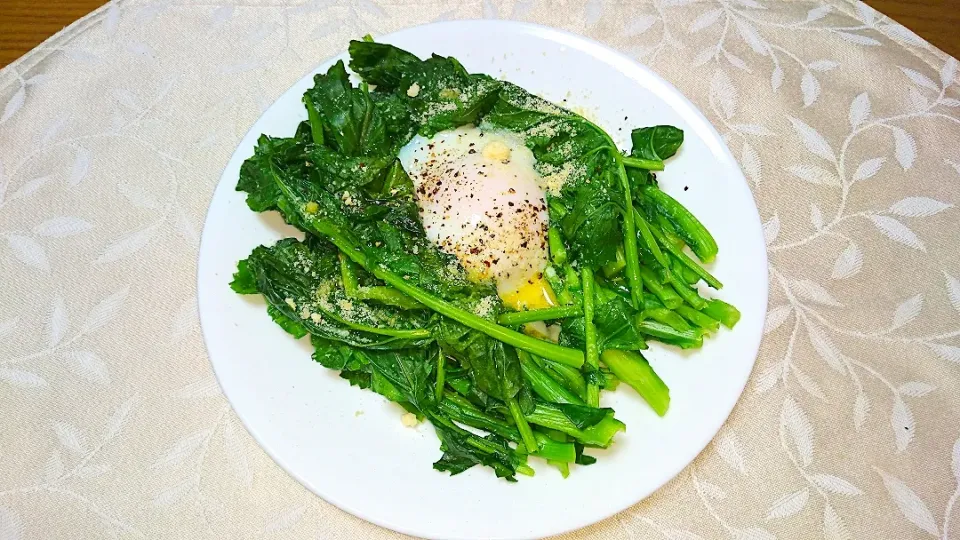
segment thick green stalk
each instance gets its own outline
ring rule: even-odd
[[[714,259],[718,252],[718,247],[715,240],[703,224],[688,210],[677,201],[655,186],[644,186],[640,188],[644,197],[656,207],[657,211],[669,219],[677,228],[678,233],[702,262],[709,263]]]
[[[707,301],[699,296],[698,292],[680,279],[677,274],[669,270],[666,270],[669,283],[677,294],[689,305],[696,309],[701,309],[706,307]]]
[[[625,429],[625,425],[610,414],[597,424],[581,431],[558,407],[550,404],[538,402],[535,409],[532,413],[525,415],[526,420],[530,423],[559,431],[571,436],[579,442],[586,445],[608,447],[616,433]]]
[[[561,232],[555,227],[551,226],[548,230],[548,236],[550,255],[554,264],[559,265],[565,264],[567,260],[567,252],[562,237]]]
[[[555,374],[558,381],[567,389],[582,399],[586,398],[586,383],[581,372],[579,370],[572,367],[535,356],[531,356],[534,362],[549,374]]]
[[[662,342],[678,346],[685,349],[692,348],[698,348],[702,346],[703,342],[701,333],[697,330],[679,331],[665,324],[659,322],[648,320],[642,320],[637,323],[638,330],[642,333]]]
[[[487,431],[498,435],[508,440],[520,444],[516,451],[521,452],[526,451],[526,446],[518,430],[503,421],[483,413],[464,398],[452,392],[447,391],[439,407],[441,412],[451,419],[469,426]],[[549,460],[571,462],[575,460],[575,449],[572,443],[554,440],[546,435],[538,432],[534,432],[537,447],[537,451],[533,454]]]
[[[573,463],[576,459],[576,451],[573,443],[554,441],[546,435],[538,432],[534,432],[538,448],[534,455],[545,459],[552,463]]]
[[[661,323],[665,324],[678,331],[682,332],[692,330],[691,325],[676,312],[665,308],[650,308],[643,311],[644,316]]]
[[[484,333],[493,338],[528,352],[578,368],[584,363],[583,352],[537,339],[506,328],[453,305],[422,290],[408,283],[400,276],[381,268],[375,268],[372,274],[429,308],[466,326]]]
[[[708,301],[707,305],[702,311],[707,315],[714,319],[719,320],[725,326],[732,329],[740,319],[741,315],[737,308],[719,299],[713,299]]]
[[[626,260],[626,274],[631,291],[632,303],[635,308],[641,304],[642,286],[642,280],[640,276],[639,254],[637,245],[636,228],[634,217],[633,198],[629,180],[623,167],[623,157],[614,147],[611,151],[614,155],[617,167],[617,173],[620,179],[622,188],[624,192],[624,211],[623,215],[624,237],[624,256]]]
[[[660,249],[647,221],[637,209],[634,209],[634,214],[636,221],[637,228],[644,242],[656,261],[665,268],[669,268],[670,264],[668,259]]]
[[[603,276],[607,278],[613,278],[622,272],[626,266],[626,260],[621,246],[616,251],[615,260],[607,263],[602,266]]]
[[[569,403],[581,405],[585,405],[584,401],[579,397],[555,380],[531,358],[526,351],[517,351],[522,373],[533,391],[541,398],[549,402],[558,403]]]
[[[358,298],[359,284],[353,264],[347,255],[343,251],[339,251],[338,256],[340,264],[341,276],[344,289],[344,294],[349,298]]]
[[[360,287],[357,292],[357,297],[362,300],[370,300],[399,307],[405,309],[423,309],[423,305],[400,292],[390,287],[376,286],[370,287]]]
[[[658,278],[653,271],[649,267],[643,266],[640,270],[644,286],[658,298],[666,308],[672,309],[682,304],[683,300],[677,293],[670,288],[664,287],[660,282]]]
[[[593,321],[594,317],[594,285],[593,271],[586,267],[581,271],[581,279],[583,287],[583,313],[584,317],[586,350],[585,357],[585,368],[592,370],[599,370],[599,354],[596,328]],[[593,382],[588,382],[586,392],[587,404],[593,407],[599,407],[599,386]]]
[[[375,327],[349,321],[332,312],[326,311],[318,307],[318,309],[323,317],[328,317],[352,329],[375,334],[407,339],[424,339],[432,336],[432,332],[427,329],[396,329]]]
[[[532,430],[524,417],[516,398],[514,397],[507,401],[508,408],[515,422],[528,453],[533,453],[537,451],[538,447],[537,442]]]
[[[659,416],[664,416],[668,408],[670,400],[669,389],[656,373],[645,358],[637,352],[608,349],[602,355],[603,363],[621,380],[636,390]]]
[[[685,305],[677,307],[675,311],[690,322],[699,327],[713,332],[717,331],[720,325],[719,321],[707,315],[688,306]]]
[[[515,443],[522,443],[523,439],[516,428],[499,419],[493,417],[482,412],[461,396],[447,390],[439,404],[439,410],[451,419],[472,427],[484,430],[498,435]]]
[[[559,303],[563,305],[570,305],[573,301],[573,297],[567,287],[567,285],[559,275],[555,266],[549,265],[544,271],[544,278],[548,283],[555,294]]]
[[[676,247],[681,250],[685,245],[684,240],[680,237],[674,225],[663,215],[658,213],[655,216],[657,224],[661,229],[666,239]]]
[[[723,286],[721,282],[691,258],[679,247],[669,240],[661,229],[654,225],[650,227],[650,231],[659,244],[686,267],[697,274],[701,278],[711,287],[719,290]]]
[[[580,306],[572,305],[564,305],[555,307],[533,310],[503,313],[498,318],[498,323],[507,326],[511,326],[538,321],[544,321],[577,316],[581,315],[582,311]]]

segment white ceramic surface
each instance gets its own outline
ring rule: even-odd
[[[759,217],[745,179],[716,131],[696,108],[667,82],[627,57],[585,38],[538,26],[502,21],[458,21],[420,26],[377,38],[424,56],[434,52],[457,57],[468,70],[504,77],[555,102],[563,100],[607,129],[622,147],[629,147],[629,128],[658,124],[674,124],[685,130],[685,144],[660,175],[661,186],[696,214],[716,237],[721,253],[710,269],[726,286],[716,296],[737,305],[744,316],[734,331],[723,330],[699,351],[684,352],[654,343],[646,355],[671,389],[671,407],[665,418],[658,418],[633,391],[624,385],[604,400],[628,426],[610,450],[589,452],[598,457],[596,465],[574,468],[568,480],[543,462],[532,460],[537,476],[510,484],[477,467],[453,478],[430,467],[440,455],[439,442],[428,425],[405,429],[400,422],[401,409],[373,393],[351,388],[346,381],[310,360],[307,340],[295,341],[269,320],[262,299],[234,294],[227,285],[238,261],[255,247],[294,234],[275,214],[257,215],[245,207],[244,194],[234,191],[241,163],[251,155],[258,135],[290,136],[305,114],[299,98],[312,84],[313,72],[302,78],[273,104],[248,132],[225,169],[210,206],[202,238],[198,274],[200,316],[207,349],[221,387],[251,434],[284,469],[324,499],[355,515],[391,529],[418,536],[451,539],[540,538],[588,525],[635,504],[678,474],[712,439],[732,410],[749,377],[759,346],[767,300],[767,262]],[[318,65],[322,72],[343,55]]]

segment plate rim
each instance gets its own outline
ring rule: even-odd
[[[514,31],[530,34],[565,45],[574,45],[596,57],[602,57],[619,71],[624,72],[623,66],[640,71],[647,80],[664,89],[669,96],[687,106],[708,131],[714,140],[704,140],[708,145],[715,143],[722,156],[729,161],[736,173],[736,185],[748,195],[751,202],[757,231],[762,231],[762,220],[752,190],[738,162],[716,128],[697,106],[670,82],[646,65],[595,39],[562,29],[524,21],[473,18],[423,23],[398,29],[377,37],[387,40],[398,34],[421,31],[428,27],[469,25],[511,27]],[[231,163],[244,153],[243,143],[279,101],[305,78],[316,72],[318,67],[345,53],[347,49],[342,49],[318,62],[296,79],[251,123],[250,127],[239,139],[236,147],[226,162],[212,193],[205,215],[197,252],[196,278],[198,315],[204,348],[218,384],[236,416],[261,449],[287,474],[317,497],[358,518],[389,530],[416,537],[441,538],[437,536],[425,536],[420,532],[379,519],[329,494],[322,494],[314,484],[278,458],[273,449],[262,440],[258,433],[237,410],[211,356],[208,332],[204,330],[204,294],[202,285],[205,245],[211,241],[207,233],[214,199]],[[621,505],[614,504],[602,515],[546,533],[550,536],[572,532],[606,520],[646,499],[673,480],[696,460],[724,427],[743,396],[758,359],[763,337],[762,324],[750,341],[751,365],[739,384],[735,399],[726,407],[718,425],[708,430],[710,434],[690,447],[696,448],[689,460],[665,476],[661,483],[638,494],[636,499]],[[762,317],[769,309],[769,273],[763,271],[762,288]],[[768,253],[760,235],[762,260],[756,262],[765,270],[768,266]],[[473,540],[476,536],[445,535],[441,537],[450,540]],[[503,535],[492,537],[504,540],[527,538],[526,536]],[[676,103],[665,99],[668,106],[676,110]]]

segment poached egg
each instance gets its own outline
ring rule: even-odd
[[[540,177],[534,168],[535,158],[519,136],[509,132],[466,126],[457,129],[440,132],[429,138],[417,135],[398,153],[401,163],[413,181],[421,219],[427,236],[439,249],[455,256],[467,272],[468,278],[477,282],[493,282],[503,303],[515,310],[547,308],[557,304],[554,294],[542,275],[548,263],[548,211]]]

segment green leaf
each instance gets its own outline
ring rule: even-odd
[[[421,60],[410,53],[389,45],[363,41],[352,41],[349,48],[351,58],[350,67],[367,82],[377,86],[376,94],[389,94],[406,100],[419,132],[428,137],[438,132],[468,124],[476,124],[493,105],[501,87],[500,82],[486,75],[468,73],[456,59],[434,55],[426,60]]]
[[[428,349],[408,349],[404,350],[376,351],[367,351],[366,355],[375,373],[390,382],[405,400],[422,412],[429,412],[435,405],[435,397],[431,378],[435,365],[432,360],[436,355]]]
[[[600,352],[609,348],[613,348],[629,350],[642,350],[648,347],[637,325],[636,319],[638,312],[632,308],[628,301],[619,295],[615,295],[595,307],[594,322],[598,338],[597,342]],[[585,332],[583,318],[568,318],[563,321],[561,339],[570,346],[585,347]]]
[[[595,425],[602,421],[608,414],[613,415],[613,409],[591,407],[583,405],[571,404],[555,404],[578,429],[585,429]]]
[[[283,197],[274,180],[273,169],[281,166],[289,170],[290,174],[308,175],[302,155],[305,148],[305,141],[295,138],[274,138],[262,135],[258,140],[253,156],[245,161],[241,166],[238,184],[236,189],[247,193],[246,201],[251,210],[258,212],[279,209],[279,201]]]
[[[365,87],[353,87],[342,61],[339,61],[324,74],[317,74],[314,79],[315,86],[306,92],[309,99],[319,110],[324,129],[324,141],[333,149],[347,156],[395,155],[396,151],[409,140],[413,133],[408,111],[402,101],[384,96],[376,102]]]
[[[238,262],[237,270],[234,274],[230,286],[233,290],[239,294],[253,294],[257,293],[256,283],[253,275],[248,269],[247,264],[247,260],[242,260]]]
[[[662,161],[674,156],[684,141],[684,134],[682,130],[673,126],[665,125],[646,127],[633,130],[631,136],[633,147],[630,155],[638,158]]]
[[[441,450],[445,453],[433,466],[436,470],[449,472],[453,476],[479,464],[488,466],[494,469],[496,475],[509,481],[516,481],[515,476],[521,466],[526,468],[521,457],[515,452],[500,438],[492,435],[485,438],[481,438],[458,427],[451,422],[447,424],[437,422],[433,422],[436,432],[441,441]]]
[[[316,239],[300,242],[294,239],[284,239],[272,247],[259,246],[245,262],[246,271],[254,278],[256,289],[268,302],[273,318],[288,331],[301,336],[308,332],[316,336],[355,347],[374,349],[398,349],[423,345],[431,341],[429,329],[430,314],[406,311],[381,304],[368,304],[347,298],[343,290],[337,253],[329,244]]]
[[[350,68],[368,83],[376,85],[378,90],[390,92],[396,90],[400,85],[405,72],[419,65],[422,61],[415,55],[391,45],[366,41],[352,40],[349,45]]]
[[[522,373],[516,350],[486,335],[451,321],[442,321],[438,327],[438,340],[446,353],[456,358],[464,367],[468,368],[472,382],[483,392],[502,401],[510,400],[517,396],[524,384]]]
[[[272,305],[268,305],[267,310],[268,313],[272,319],[276,323],[287,332],[298,339],[304,337],[308,332],[307,328],[298,321],[286,315],[277,308]]]

